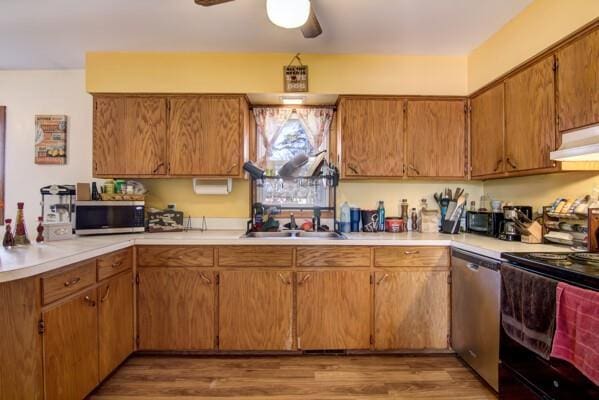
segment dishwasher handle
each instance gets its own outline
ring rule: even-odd
[[[478,272],[480,265],[471,262],[467,262],[466,265],[467,268],[474,272]]]

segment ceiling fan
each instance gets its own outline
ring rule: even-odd
[[[320,35],[323,31],[309,0],[266,0],[267,12],[269,18],[274,24],[288,29],[299,28],[305,38],[314,38]],[[233,1],[235,0],[194,0],[197,5],[206,6],[212,6]]]

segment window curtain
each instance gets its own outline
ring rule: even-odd
[[[296,114],[303,124],[313,149],[320,151],[327,149],[330,128],[334,112],[332,108],[297,108],[297,109],[281,107],[257,107],[253,108],[256,124],[256,140],[257,158],[256,162],[259,167],[264,168],[271,154],[271,150],[285,124],[293,114]]]

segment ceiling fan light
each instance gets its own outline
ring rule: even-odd
[[[311,5],[309,0],[267,0],[266,3],[268,19],[275,25],[285,28],[290,29],[298,28],[304,25],[307,21],[310,14]]]

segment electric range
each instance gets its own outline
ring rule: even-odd
[[[595,385],[572,365],[565,361],[553,358],[545,360],[510,338],[502,328],[500,331],[499,400],[526,399],[559,400],[599,398],[599,387]],[[502,253],[501,257],[506,260],[512,266],[559,281],[590,290],[599,291],[599,253],[577,252],[558,252],[554,253],[524,252]]]
[[[599,253],[579,252],[563,252],[551,253],[529,252],[515,252],[511,253],[502,253],[502,257],[511,263],[526,269],[543,274],[561,281],[594,290],[599,290]]]

